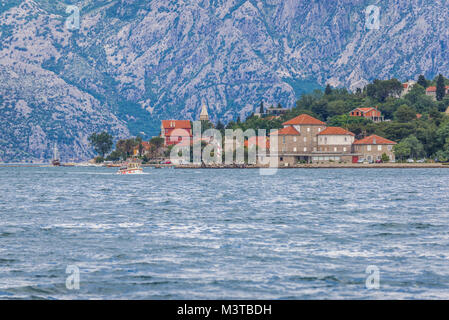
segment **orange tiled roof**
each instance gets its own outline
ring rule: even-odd
[[[363,107],[361,108],[357,108],[351,111],[352,112],[356,110],[359,110],[363,112],[364,113],[368,112],[374,109],[374,110],[378,111],[378,109],[373,107]]]
[[[431,86],[427,88],[426,91],[427,92],[436,92],[436,86]],[[448,88],[449,90],[449,86],[445,86],[446,91]]]
[[[167,129],[169,128],[178,129],[190,129],[191,127],[190,121],[188,120],[162,120],[162,126]]]
[[[355,134],[351,132],[340,127],[327,127],[327,128],[318,134],[319,135],[350,135],[355,136]]]
[[[290,126],[285,128],[284,128],[277,131],[270,135],[300,135],[300,133],[294,128]]]
[[[302,114],[282,124],[285,125],[325,125],[325,123],[309,115],[306,114]]]
[[[364,138],[360,140],[355,141],[354,144],[361,145],[371,145],[390,144],[398,144],[395,142],[382,137],[375,135],[371,135],[371,136]]]

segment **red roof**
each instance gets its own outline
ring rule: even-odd
[[[348,135],[355,136],[355,134],[340,127],[327,127],[327,128],[318,134],[319,135]]]
[[[325,123],[309,115],[306,114],[302,114],[282,124],[285,125],[325,125]]]
[[[364,138],[360,140],[355,141],[354,144],[361,145],[373,145],[392,144],[398,144],[395,142],[376,135],[371,135],[371,136]]]
[[[426,91],[427,92],[436,92],[436,86],[431,86],[427,88]],[[449,90],[449,86],[445,86],[446,91],[448,88]]]
[[[360,110],[363,113],[369,112],[370,111],[374,109],[374,110],[378,111],[379,110],[375,107],[365,107],[361,108],[357,108],[351,111],[351,113],[356,110]]]
[[[162,120],[162,124],[163,128],[167,129],[171,128],[174,129],[191,129],[191,125],[189,120]]]
[[[284,128],[277,131],[271,134],[272,135],[300,135],[300,133],[294,128],[290,126],[285,128]]]

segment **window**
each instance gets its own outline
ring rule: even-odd
[[[318,128],[318,132],[321,132],[321,128]]]
[[[307,147],[304,147],[304,152],[307,152]]]
[[[344,137],[344,141],[347,142],[347,137]]]
[[[337,152],[337,147],[334,147],[334,152]]]
[[[392,146],[390,144],[388,147],[388,151],[391,151],[392,150]]]
[[[307,138],[305,136],[304,138],[304,142],[307,142]]]
[[[295,146],[293,149],[293,152],[297,152],[297,148]]]
[[[347,148],[345,146],[343,149],[343,152],[346,152],[347,150]]]
[[[294,136],[293,141],[296,142],[297,140],[296,136],[295,138]]]
[[[368,145],[367,147],[367,151],[371,151],[371,145]]]
[[[287,143],[286,142],[286,138],[287,137],[283,136],[283,144]]]
[[[382,145],[378,145],[378,151],[382,151]]]
[[[310,127],[308,127],[307,130],[307,132],[310,132]]]

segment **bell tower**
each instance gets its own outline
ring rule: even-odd
[[[200,121],[209,121],[209,117],[207,109],[207,106],[204,104],[203,103],[202,109],[200,115]]]

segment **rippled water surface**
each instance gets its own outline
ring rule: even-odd
[[[121,176],[115,174],[115,169],[101,168],[0,168],[0,298],[91,299],[248,299],[312,299],[449,298],[449,169],[300,169],[282,170],[272,176],[260,176],[258,170],[195,170],[145,169],[147,175]],[[380,271],[380,290],[368,290],[365,285],[367,266],[377,266]],[[77,265],[80,271],[80,290],[66,289],[67,265]]]

